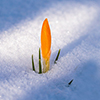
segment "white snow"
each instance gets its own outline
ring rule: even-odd
[[[90,2],[74,1],[54,1],[52,0],[48,2],[44,0],[38,3],[38,1],[30,0],[30,2],[22,0],[15,0],[15,3],[11,0],[5,1],[7,0],[2,0],[0,5],[0,12],[1,10],[0,19],[0,76],[0,100],[99,100],[100,96],[100,65],[100,32],[99,28],[100,26],[99,22],[100,20],[99,1],[94,2],[88,1]],[[44,74],[38,74],[33,71],[32,72],[31,56],[33,53],[36,70],[38,70],[38,51],[40,46],[40,42],[41,28],[44,18],[48,18],[50,25],[52,37],[52,52],[50,62],[50,71]],[[56,64],[54,64],[54,60],[59,49],[61,49],[60,57]],[[67,85],[73,78],[74,80],[70,86]]]

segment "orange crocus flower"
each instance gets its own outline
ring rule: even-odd
[[[41,47],[43,62],[43,71],[44,73],[48,71],[50,67],[50,62],[51,48],[51,34],[50,27],[48,21],[48,19],[46,18],[43,23],[41,33]]]

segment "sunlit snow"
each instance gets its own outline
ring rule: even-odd
[[[100,23],[99,25],[100,18],[98,2],[86,2],[84,3],[80,1],[73,2],[57,1],[54,2],[51,0],[51,3],[43,1],[38,4],[38,1],[30,0],[31,2],[24,0],[19,1],[15,0],[19,4],[13,3],[12,0],[8,0],[14,6],[6,4],[9,9],[15,9],[10,11],[11,14],[9,14],[4,2],[2,0],[0,5],[3,4],[0,8],[1,13],[0,17],[1,21],[0,22],[0,26],[5,26],[0,28],[0,100],[68,100],[99,100],[100,96],[100,72],[99,74],[100,68],[100,29],[99,31]],[[42,23],[45,18],[48,18],[51,30],[52,39],[52,43],[50,65],[50,69],[48,73],[42,74],[38,74],[33,71],[32,70],[31,56],[33,53],[36,70],[38,70],[38,52],[40,45],[40,39]],[[54,62],[56,55],[59,49],[61,49],[60,57],[55,65]],[[69,87],[68,84],[73,78],[72,84]],[[46,5],[46,2],[48,6],[38,6],[40,5]],[[18,4],[21,10],[17,9]],[[32,6],[32,4],[37,5],[37,6]],[[21,5],[23,5],[23,9],[22,10]],[[18,17],[15,15],[19,13]],[[30,14],[29,16],[25,14]],[[13,22],[8,22],[11,20]],[[29,8],[31,9],[29,12]],[[32,13],[32,9],[34,9],[33,11]],[[6,17],[8,14],[8,18]],[[26,13],[25,12],[26,9]]]

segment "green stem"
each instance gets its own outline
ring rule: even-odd
[[[61,49],[59,49],[58,53],[54,62],[55,64],[58,59]]]

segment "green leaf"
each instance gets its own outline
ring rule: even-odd
[[[58,53],[54,62],[56,64],[57,59],[58,60],[61,49],[59,49]]]
[[[43,73],[42,72],[41,60],[41,51],[39,47],[39,74]]]
[[[70,84],[72,83],[74,79],[72,79],[68,84],[68,85],[72,85]]]
[[[34,61],[33,56],[32,54],[32,66],[34,72],[35,70]]]
[[[39,59],[41,59],[41,51],[39,47]]]
[[[39,74],[43,73],[42,72],[41,61],[41,59],[39,59]]]

